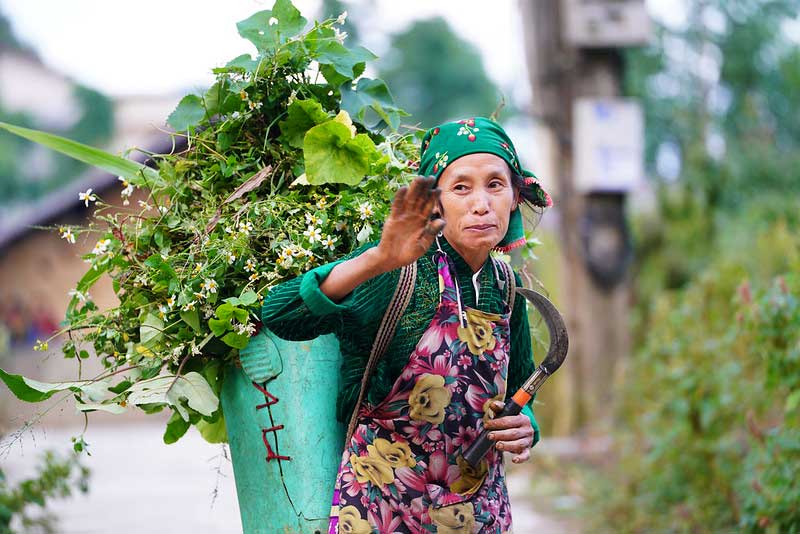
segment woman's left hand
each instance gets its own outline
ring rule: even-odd
[[[530,449],[533,443],[534,432],[529,418],[523,414],[494,418],[485,422],[484,427],[489,433],[488,438],[495,442],[497,449],[506,452],[517,453],[511,460],[515,463],[521,463],[530,460]],[[496,413],[500,413],[504,407],[504,403],[500,401],[493,401],[490,408]]]

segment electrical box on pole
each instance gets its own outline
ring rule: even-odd
[[[652,30],[644,0],[565,0],[565,7],[563,25],[565,40],[571,45],[578,48],[595,48],[635,46],[647,44],[650,38]]]

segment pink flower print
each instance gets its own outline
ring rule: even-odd
[[[342,470],[342,488],[352,497],[359,495],[366,487],[368,485],[359,483],[349,465]]]
[[[371,526],[378,526],[378,532],[385,533],[395,532],[401,524],[401,518],[393,513],[390,507],[390,501],[387,499],[383,499],[376,505],[375,509],[370,508],[369,512]]]
[[[459,373],[457,365],[451,365],[450,360],[446,355],[440,354],[434,358],[433,363],[429,362],[421,361],[417,371],[420,373],[427,373],[437,375],[444,377],[457,377]]]
[[[463,368],[466,369],[472,366],[472,357],[467,354],[463,354],[459,357],[458,361],[458,365]]]
[[[429,453],[433,452],[436,448],[436,444],[435,442],[431,442],[425,441],[422,446],[425,451]]]
[[[474,441],[478,436],[478,432],[477,428],[469,427],[459,426],[458,432],[452,442],[454,446],[465,448],[469,447]]]
[[[419,473],[410,468],[405,467],[396,469],[395,474],[397,479],[404,483],[407,488],[426,493],[429,485],[435,485],[447,487],[459,477],[460,473],[457,465],[452,465],[448,464],[445,453],[441,451],[435,451],[429,456],[429,460],[427,465],[423,471]]]
[[[392,501],[393,509],[400,521],[408,527],[412,532],[420,528],[418,518],[420,514],[414,511],[414,502],[413,500],[410,506],[401,502]]]
[[[415,421],[409,421],[409,425],[404,428],[404,431],[414,444],[421,445],[426,441],[436,441],[441,440],[443,436],[439,428],[426,421]],[[424,433],[423,428],[430,426],[431,427]]]
[[[468,386],[465,398],[470,407],[475,411],[482,414],[484,403],[489,399],[495,396],[496,386],[484,382],[484,385],[480,386],[473,384]]]
[[[417,355],[428,356],[438,351],[443,343],[444,337],[444,333],[443,329],[436,327],[432,328],[428,328],[419,341],[416,348]]]

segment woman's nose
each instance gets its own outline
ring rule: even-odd
[[[476,192],[473,197],[472,202],[472,212],[478,214],[483,214],[489,211],[489,205],[490,207],[489,199],[487,194],[482,192]]]

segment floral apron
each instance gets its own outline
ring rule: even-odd
[[[508,303],[504,315],[492,314],[469,308],[462,309],[458,286],[450,274],[455,271],[445,253],[437,252],[434,256],[438,266],[440,301],[437,311],[386,399],[376,406],[363,405],[359,410],[358,425],[343,455],[335,489],[329,532],[333,534],[413,533],[466,534],[505,534],[511,530],[510,507],[505,483],[502,453],[492,447],[475,470],[460,455],[480,434],[483,420],[493,415],[488,404],[505,397],[510,335]],[[495,278],[501,283],[495,265]]]

